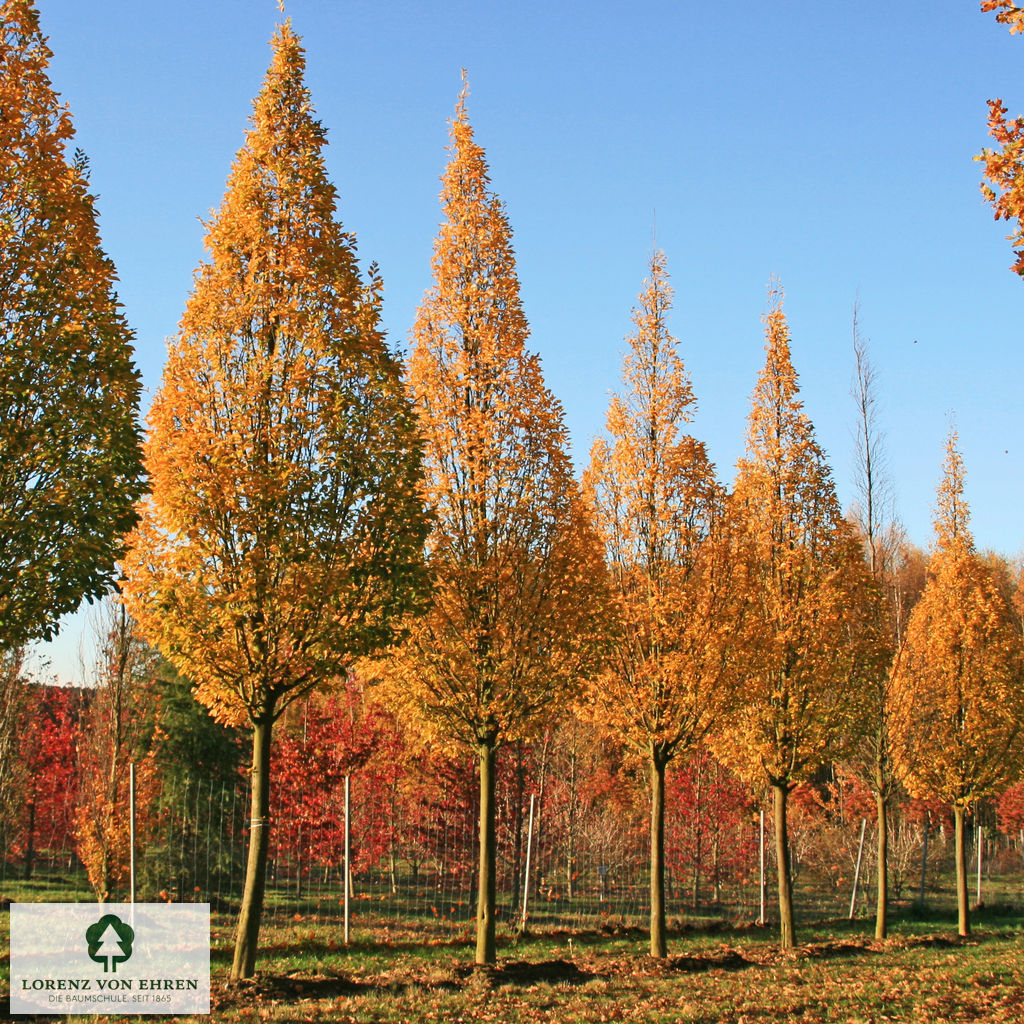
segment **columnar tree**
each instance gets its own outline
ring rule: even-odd
[[[607,416],[608,439],[595,441],[586,480],[608,562],[614,614],[614,640],[604,671],[595,677],[591,691],[597,716],[647,759],[651,785],[651,903],[650,950],[652,957],[666,956],[664,884],[664,809],[666,765],[702,741],[730,700],[724,603],[730,594],[726,563],[711,532],[721,525],[724,497],[703,443],[683,432],[697,404],[667,320],[672,295],[663,252],[652,254],[649,278],[632,317],[637,330],[629,339],[623,370],[624,394],[613,398]]]
[[[877,421],[878,391],[877,375],[860,332],[856,306],[853,318],[853,342],[855,369],[852,393],[856,406],[855,482],[857,498],[852,515],[863,546],[865,561],[878,589],[875,605],[877,649],[866,673],[865,729],[849,760],[849,766],[867,786],[875,797],[877,836],[876,939],[887,937],[888,881],[888,816],[890,800],[897,785],[890,754],[889,723],[891,704],[891,663],[905,624],[901,606],[901,590],[898,573],[902,532],[895,520],[891,482],[887,471],[884,440]]]
[[[392,622],[418,604],[425,586],[421,555],[427,524],[418,492],[421,470],[414,415],[403,388],[398,357],[386,347],[379,322],[380,281],[361,282],[352,239],[335,219],[336,193],[327,180],[322,151],[326,139],[303,81],[304,54],[288,22],[275,33],[271,66],[256,102],[249,132],[232,169],[225,198],[207,233],[208,260],[201,264],[150,415],[145,457],[153,488],[125,565],[127,601],[148,637],[194,685],[196,696],[224,722],[248,724],[252,732],[252,803],[248,862],[231,978],[253,974],[264,890],[268,846],[271,725],[286,706],[321,682],[346,671],[351,661],[393,641]]]
[[[434,284],[420,306],[413,329],[409,379],[425,441],[427,476],[425,495],[436,519],[426,549],[435,590],[428,615],[410,627],[409,641],[396,652],[388,674],[398,682],[399,696],[435,733],[473,752],[479,762],[480,844],[476,961],[485,964],[495,960],[495,754],[501,743],[526,736],[563,707],[585,664],[601,564],[598,548],[573,477],[561,405],[544,385],[538,357],[527,350],[528,325],[521,306],[510,227],[501,202],[490,190],[487,163],[467,118],[464,88],[451,127],[451,158],[442,180],[443,223],[433,251]]]
[[[155,652],[142,640],[136,624],[122,604],[109,597],[96,607],[94,622],[95,658],[88,670],[91,686],[77,739],[78,796],[74,819],[75,848],[99,902],[105,903],[128,882],[130,859],[130,829],[129,825],[131,765],[136,765],[137,806],[140,821],[147,819],[157,791],[155,736],[155,696],[152,677],[156,668]]]
[[[975,552],[969,526],[969,510],[963,491],[964,470],[954,430],[947,440],[943,481],[939,487],[935,521],[935,546],[924,591],[912,613],[894,671],[894,705],[892,737],[897,768],[911,794],[920,798],[938,798],[953,806],[955,829],[959,935],[969,934],[964,825],[967,811],[978,800],[996,793],[1019,773],[1022,753],[1021,731],[1024,720],[1024,654],[1021,637],[992,573]]]
[[[767,315],[766,362],[755,388],[748,425],[746,456],[739,461],[732,508],[737,534],[734,551],[746,566],[744,603],[750,640],[744,645],[739,707],[719,739],[719,754],[750,780],[768,785],[773,795],[782,947],[789,948],[795,943],[786,803],[791,790],[829,759],[840,755],[861,726],[864,660],[871,650],[870,580],[852,529],[840,513],[828,465],[798,396],[797,375],[790,359],[789,332],[779,300]]]
[[[132,360],[132,337],[114,293],[115,269],[100,247],[94,199],[88,192],[86,159],[66,152],[73,135],[70,113],[55,95],[46,72],[51,56],[31,0],[3,0],[0,10],[0,430],[0,650],[14,648],[31,639],[50,638],[61,615],[108,590],[124,534],[134,522],[134,502],[142,492],[139,431],[136,420],[141,384]]]

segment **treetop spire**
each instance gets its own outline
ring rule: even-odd
[[[958,433],[955,426],[951,423],[946,441],[943,465],[943,478],[937,489],[937,501],[935,510],[934,525],[936,533],[936,545],[939,552],[948,553],[955,549],[963,553],[973,551],[973,538],[969,528],[970,516],[969,506],[964,495],[964,481],[965,473],[963,459],[958,448]]]

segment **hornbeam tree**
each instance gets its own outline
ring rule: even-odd
[[[637,331],[629,338],[623,371],[625,394],[613,398],[607,416],[608,439],[595,441],[585,482],[608,560],[615,636],[605,670],[594,678],[591,694],[597,716],[648,760],[651,788],[651,890],[650,953],[655,957],[666,956],[664,881],[664,826],[665,770],[670,761],[702,741],[730,701],[727,650],[735,640],[734,629],[727,631],[723,605],[730,594],[725,559],[715,556],[718,540],[711,532],[721,525],[724,497],[703,444],[682,431],[693,415],[696,399],[667,322],[672,293],[662,252],[652,254],[649,278],[632,317]]]
[[[855,370],[852,394],[856,404],[856,438],[855,481],[858,497],[852,515],[863,545],[865,561],[878,587],[875,609],[877,628],[877,653],[866,676],[865,730],[849,759],[849,767],[874,794],[877,830],[876,940],[887,936],[889,806],[896,787],[888,737],[891,702],[891,666],[903,625],[899,607],[900,591],[897,570],[902,532],[895,520],[891,482],[887,472],[884,439],[877,422],[877,376],[859,329],[857,306],[853,313],[853,342]]]
[[[373,274],[365,286],[357,269],[353,239],[335,219],[336,195],[326,176],[322,151],[326,139],[303,81],[304,54],[288,22],[273,39],[273,59],[221,205],[207,232],[208,259],[199,270],[152,409],[145,453],[153,488],[124,566],[126,599],[145,634],[194,686],[196,697],[226,724],[249,724],[253,740],[251,824],[248,862],[231,975],[234,980],[253,974],[265,883],[270,820],[269,763],[272,724],[288,704],[322,682],[345,672],[352,661],[394,641],[392,623],[420,603],[426,582],[421,558],[427,522],[420,497],[420,448],[397,357],[386,345],[379,325],[380,283]]]
[[[109,597],[97,606],[94,624],[95,657],[88,700],[77,739],[78,801],[74,816],[75,847],[98,901],[105,904],[129,879],[130,851],[130,765],[136,765],[135,803],[139,838],[152,826],[152,812],[159,781],[156,764],[155,694],[153,689],[154,653],[142,640],[124,605]]]
[[[790,792],[829,759],[839,756],[861,726],[866,660],[872,652],[871,582],[851,527],[841,515],[828,466],[798,396],[797,375],[791,362],[788,330],[778,293],[766,318],[766,362],[755,388],[748,425],[746,456],[739,461],[732,506],[736,532],[736,557],[746,562],[745,624],[749,642],[745,644],[739,705],[717,742],[719,756],[751,781],[769,787],[773,795],[782,948],[791,948],[795,941],[786,805]]]
[[[451,126],[450,162],[442,178],[444,219],[433,251],[434,282],[418,311],[412,336],[409,379],[425,441],[426,499],[436,519],[426,548],[434,589],[429,613],[410,627],[409,641],[395,651],[387,670],[399,697],[434,733],[474,753],[479,764],[479,877],[476,962],[493,963],[495,958],[495,758],[500,743],[524,737],[551,719],[566,701],[586,666],[602,566],[596,539],[572,473],[561,406],[544,384],[538,357],[527,350],[528,326],[521,305],[509,224],[500,200],[490,191],[487,163],[467,118],[464,87]]]
[[[3,0],[0,10],[0,530],[0,650],[15,649],[30,639],[51,638],[60,615],[74,610],[83,599],[100,597],[110,587],[123,536],[135,521],[134,503],[142,492],[139,429],[136,422],[141,383],[132,358],[132,337],[114,293],[115,269],[100,247],[94,199],[88,192],[86,160],[78,153],[69,160],[66,150],[74,134],[70,114],[53,91],[46,72],[51,53],[40,30],[37,13],[30,0]]]
[[[995,794],[1019,773],[1022,752],[1021,729],[1024,718],[1024,654],[1020,635],[992,572],[975,553],[969,526],[969,510],[963,491],[964,470],[954,430],[947,439],[943,480],[939,487],[935,521],[935,546],[924,591],[911,615],[892,678],[895,698],[891,733],[897,769],[911,794],[919,798],[939,798],[952,806],[955,824],[959,935],[970,934],[964,835],[965,813],[978,800]]]

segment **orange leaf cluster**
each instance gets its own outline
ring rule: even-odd
[[[984,164],[987,181],[981,184],[982,195],[994,206],[994,219],[1017,220],[1016,229],[1007,237],[1012,243],[1017,258],[1011,269],[1024,277],[1024,166],[1024,118],[1020,117],[1007,121],[1007,109],[999,98],[989,101],[988,131],[1001,148],[997,150],[985,148],[974,159]],[[982,12],[996,12],[996,21],[1008,25],[1011,34],[1024,32],[1024,9],[1009,0],[981,0]]]
[[[984,163],[986,176],[990,184],[982,183],[981,192],[993,206],[995,219],[1017,220],[1016,229],[1007,237],[1012,243],[1017,258],[1011,269],[1024,276],[1024,181],[1024,117],[1007,120],[1007,109],[1000,99],[989,100],[988,132],[1002,148],[997,150],[985,149],[974,159]]]
[[[980,8],[982,12],[996,12],[996,21],[1009,26],[1010,34],[1024,32],[1024,10],[1011,0],[981,0]]]

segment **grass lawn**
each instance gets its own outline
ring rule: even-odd
[[[790,955],[778,952],[773,930],[712,924],[671,934],[669,959],[660,963],[646,956],[646,935],[637,929],[553,933],[502,943],[496,968],[475,969],[468,935],[455,940],[425,937],[422,931],[389,928],[355,932],[349,948],[340,945],[340,927],[302,919],[263,929],[257,979],[230,989],[224,985],[231,955],[231,923],[214,918],[212,1019],[227,1022],[295,1021],[352,1022],[449,1022],[492,1021],[504,1024],[599,1022],[871,1022],[1024,1021],[1024,921],[1013,913],[982,910],[974,914],[975,932],[967,941],[955,938],[955,919],[898,917],[890,940],[878,944],[864,935],[871,923],[838,921],[802,926],[800,947]]]

